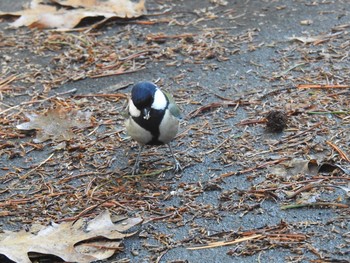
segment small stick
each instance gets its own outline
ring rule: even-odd
[[[276,234],[270,233],[272,234],[266,234],[266,237],[271,238],[278,238],[276,239],[281,238],[292,239],[296,239],[302,241],[306,239],[306,236],[303,234],[286,234],[280,233]]]
[[[174,215],[174,213],[169,213],[171,214],[167,214],[162,216],[157,217],[153,217],[146,219],[145,220],[143,223],[144,224],[154,221],[162,220],[166,218],[168,218]]]
[[[123,176],[123,178],[127,178],[129,179],[139,177],[149,177],[158,175],[166,171],[172,170],[174,168],[172,167],[167,167],[169,168],[165,168],[163,169],[157,170],[153,172],[143,174],[131,175],[127,175]]]
[[[350,164],[350,160],[348,156],[337,146],[331,142],[330,141],[326,141],[327,144],[331,146],[334,150],[338,152],[341,158],[349,162]]]
[[[250,240],[255,239],[262,237],[264,236],[262,235],[254,235],[252,236],[240,238],[230,241],[221,241],[209,243],[209,244],[205,246],[193,247],[188,247],[187,249],[191,250],[195,250],[202,249],[218,247],[223,246],[232,245],[238,243],[239,243]]]
[[[312,203],[294,204],[282,206],[281,207],[282,210],[298,208],[306,207],[321,206],[334,206],[340,208],[348,208],[349,206],[345,204],[336,203],[318,202],[314,202],[316,203]]]
[[[72,224],[74,225],[81,217],[86,215],[90,212],[108,201],[109,201],[113,198],[117,196],[115,195],[114,195],[96,204],[89,207],[88,207],[82,211],[77,215],[69,218],[64,218],[60,220],[58,220],[58,222],[67,221],[75,221]]]
[[[98,78],[102,77],[113,76],[127,74],[137,72],[142,70],[146,68],[142,67],[141,68],[133,70],[121,70],[119,69],[113,72],[102,73],[100,74],[91,75],[88,77],[93,78]]]
[[[2,80],[0,80],[0,89],[1,89],[12,82],[17,79],[18,76],[14,75],[12,75]]]
[[[77,91],[77,89],[75,88],[70,90],[69,90],[65,92],[54,94],[56,95],[51,96],[41,100],[35,100],[31,101],[23,102],[15,106],[13,106],[7,109],[0,112],[0,115],[5,113],[11,110],[15,109],[24,105],[28,105],[37,103],[41,103],[49,100],[56,97],[70,93],[73,93]]]
[[[156,41],[168,39],[178,39],[190,37],[196,36],[195,34],[189,33],[183,33],[185,34],[171,35],[158,34],[156,35],[150,35],[146,36],[146,39],[150,41],[151,40]]]
[[[52,153],[48,158],[43,161],[37,166],[26,173],[19,178],[21,179],[26,179],[29,175],[31,173],[39,168],[53,157],[54,153]]]
[[[317,123],[308,129],[304,131],[294,135],[286,138],[272,145],[278,145],[284,142],[289,141],[302,135],[307,133],[307,132],[311,131],[316,128],[322,124],[322,122],[318,122],[320,123]]]
[[[155,53],[159,51],[156,50],[142,50],[144,51],[140,51],[136,53],[130,55],[126,57],[119,58],[119,61],[124,61],[133,59],[140,56],[148,54],[152,52],[156,52]]]
[[[217,150],[229,140],[234,137],[234,138],[238,138],[241,136],[239,135],[233,134],[224,140],[218,145],[214,148],[206,152],[205,153],[205,154],[209,154],[215,152]]]
[[[298,63],[300,64],[296,64],[285,70],[279,73],[275,76],[273,77],[278,78],[283,77],[285,75],[290,71],[291,71],[296,68],[307,64],[309,63]]]
[[[229,101],[225,101],[223,102],[215,102],[202,106],[199,108],[195,110],[188,114],[186,118],[189,119],[193,118],[197,116],[203,112],[206,111],[211,110],[214,108],[219,108],[225,106],[236,106],[241,102]]]
[[[307,112],[307,114],[311,115],[315,115],[330,114],[347,114],[350,112],[344,111],[324,111],[326,112],[319,111],[321,112],[317,111],[311,111]]]
[[[236,124],[237,125],[244,126],[242,125],[247,125],[256,124],[265,123],[267,122],[266,118],[261,118],[263,119],[257,119],[253,120],[255,119],[248,120],[250,119],[244,120]]]
[[[125,94],[120,93],[116,93],[114,94],[87,94],[77,95],[73,96],[76,98],[93,97],[111,98],[127,98],[127,95]]]
[[[297,88],[302,89],[326,89],[343,88],[350,88],[350,85],[341,85],[333,84],[335,85],[323,84],[298,84]]]
[[[317,184],[322,182],[324,180],[317,180],[319,181],[312,182],[296,191],[288,195],[287,196],[288,199],[290,199],[296,196],[302,192],[310,190],[313,188],[320,186],[321,185],[317,185]]]
[[[267,162],[256,166],[252,168],[250,168],[243,170],[235,172],[231,172],[220,175],[220,178],[223,178],[228,177],[234,175],[243,174],[249,172],[251,172],[258,169],[263,168],[270,165],[274,165],[284,161],[288,160],[290,159],[285,157],[277,160]]]

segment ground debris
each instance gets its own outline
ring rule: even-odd
[[[82,219],[72,222],[58,224],[52,223],[47,227],[39,225],[32,226],[28,231],[22,230],[18,232],[7,231],[0,235],[0,253],[6,256],[10,259],[17,262],[32,262],[27,254],[31,251],[31,255],[36,254],[53,255],[57,256],[66,261],[71,261],[85,263],[105,259],[110,257],[116,252],[121,250],[121,244],[120,240],[134,234],[122,234],[127,230],[142,222],[141,218],[131,218],[123,221],[115,225],[111,220],[109,212],[106,210],[85,225]]]
[[[29,8],[24,10],[10,13],[0,12],[0,17],[4,18],[15,17],[18,19],[11,23],[11,26],[16,28],[18,27],[27,26],[31,28],[44,28],[71,29],[77,26],[86,18],[96,18],[96,22],[92,25],[101,25],[101,16],[105,20],[113,18],[127,18],[138,17],[145,13],[145,1],[141,0],[138,4],[130,1],[111,0],[105,1],[94,0],[88,1],[57,0],[49,1],[42,0],[44,1],[32,1],[29,6]]]
[[[287,116],[286,112],[280,111],[271,111],[267,114],[266,118],[267,120],[266,125],[267,129],[273,132],[281,132],[286,128],[288,120],[288,116]]]
[[[72,128],[86,128],[92,125],[91,118],[92,112],[84,112],[77,110],[60,107],[54,109],[48,110],[42,114],[30,113],[26,113],[25,115],[30,121],[17,125],[16,128],[20,130],[37,130],[37,137],[33,141],[36,143],[40,143],[45,141],[51,139],[58,142],[71,140],[73,137],[73,133]]]
[[[288,262],[342,260],[348,257],[349,211],[348,207],[350,139],[348,129],[350,124],[348,55],[350,50],[348,15],[344,10],[345,1],[315,1],[308,3],[297,1],[258,1],[253,5],[237,1],[160,1],[148,0],[148,14],[136,19],[105,21],[101,20],[101,24],[76,31],[5,29],[0,32],[0,186],[0,224],[13,230],[20,229],[35,222],[46,225],[50,222],[71,223],[80,218],[93,218],[107,208],[115,216],[145,218],[141,233],[128,240],[133,244],[107,262],[160,262],[185,261],[195,253],[205,253],[208,261],[268,261]],[[130,160],[134,159],[137,145],[128,138],[124,126],[126,102],[132,84],[142,80],[150,80],[173,94],[186,118],[181,122],[179,134],[173,142],[175,153],[185,168],[181,175],[172,175],[166,147],[150,147],[143,153],[145,173],[130,177]],[[22,132],[15,127],[24,122],[24,113],[36,113],[40,116],[59,105],[75,112],[91,112],[92,125],[82,128],[68,127],[73,138],[59,142],[54,140],[33,144],[34,131]],[[272,111],[286,112],[288,123],[281,133],[268,132],[266,128],[266,114]],[[218,247],[202,251],[187,251],[187,247],[206,246],[213,243]],[[285,27],[291,34],[305,39],[285,41]],[[311,18],[314,23],[300,26],[300,22]],[[292,13],[294,21],[285,24]]]

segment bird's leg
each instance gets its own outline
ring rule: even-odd
[[[144,148],[143,144],[142,147],[140,144],[139,149],[139,151],[137,156],[136,159],[135,163],[132,170],[132,175],[138,174],[139,173],[139,169],[140,157],[142,152]]]
[[[183,169],[177,159],[176,159],[171,146],[169,142],[168,144],[167,144],[169,148],[171,153],[174,160],[175,165],[174,170],[175,173],[178,172],[182,171]]]

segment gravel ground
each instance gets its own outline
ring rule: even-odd
[[[86,33],[9,29],[5,20],[0,25],[0,49],[1,67],[0,80],[16,76],[8,85],[0,85],[0,143],[0,229],[18,230],[34,223],[46,224],[75,217],[88,208],[94,207],[81,216],[88,219],[107,208],[115,215],[138,216],[145,219],[137,234],[124,240],[124,251],[103,262],[346,262],[350,262],[349,199],[348,195],[350,140],[348,131],[350,124],[349,99],[350,1],[303,1],[299,0],[271,1],[173,1],[147,1],[148,15],[135,20],[111,22],[100,29]],[[141,175],[130,177],[129,173],[137,151],[137,145],[126,137],[123,124],[126,94],[130,92],[131,84],[144,80],[157,81],[158,85],[173,94],[185,117],[173,146],[178,159],[185,168],[183,172],[175,175],[169,170],[172,164],[166,147],[149,148],[142,156]],[[75,130],[75,135],[65,146],[51,140],[34,144],[35,132],[22,133],[15,126],[26,121],[24,113],[43,111],[58,107],[78,111],[92,111],[93,120],[91,127]],[[266,116],[271,111],[281,111],[289,120],[282,132],[273,132],[266,128]],[[217,241],[231,241],[256,235],[261,237],[229,245],[193,250],[187,249]],[[26,1],[1,0],[0,11],[17,11]],[[113,61],[123,60],[123,75],[101,66]],[[330,171],[322,163],[329,163]],[[312,85],[318,85],[318,89],[311,89]]]

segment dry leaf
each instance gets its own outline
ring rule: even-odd
[[[269,172],[272,173],[277,174],[281,176],[293,176],[297,174],[305,174],[316,175],[318,171],[318,165],[316,160],[315,159],[309,160],[307,160],[295,158],[295,159],[288,160],[281,163],[272,167],[268,168]]]
[[[105,19],[114,18],[132,18],[141,16],[146,12],[145,5],[145,0],[140,0],[137,4],[129,0],[109,0],[105,1],[99,0],[53,0],[49,1],[41,0],[32,0],[28,9],[10,13],[0,12],[0,17],[6,18],[11,17],[18,17],[14,22],[10,24],[13,27],[27,26],[33,28],[47,28],[70,29],[76,27],[83,19],[96,17],[95,23],[98,23],[103,16]]]
[[[46,227],[41,226],[39,231],[32,229],[28,231],[23,230],[18,232],[6,231],[0,235],[0,254],[4,255],[15,262],[28,263],[32,263],[28,256],[28,252],[50,255],[55,255],[68,262],[76,262],[87,263],[92,261],[105,259],[113,255],[116,251],[120,250],[120,240],[126,237],[133,235],[134,233],[128,234],[120,233],[121,229],[125,231],[142,222],[141,218],[131,218],[123,221],[115,225],[111,220],[109,212],[105,211],[85,225],[81,219],[74,223],[68,222],[57,224],[53,223]],[[38,229],[38,225],[33,228]]]
[[[338,31],[337,33],[325,35],[312,36],[306,37],[307,36],[295,37],[297,36],[288,37],[288,40],[293,41],[297,41],[301,42],[305,44],[314,43],[312,44],[316,45],[329,40],[334,37],[336,37],[340,34],[339,33]]]
[[[72,128],[75,127],[79,128],[83,128],[87,127],[91,125],[91,117],[92,113],[66,109],[64,108],[58,108],[49,110],[43,114],[39,115],[35,113],[27,113],[25,114],[29,121],[18,125],[16,127],[21,130],[38,130],[37,137],[33,140],[36,144],[50,139],[57,141],[65,141],[69,140],[73,137],[73,133]]]
[[[84,255],[88,255],[93,256],[97,259],[100,260],[105,259],[110,257],[118,251],[118,250],[122,250],[121,243],[122,242],[112,241],[97,241],[93,242],[85,242],[75,247],[75,250],[80,253]]]
[[[306,20],[301,20],[300,23],[302,25],[310,25],[314,22],[312,20],[308,19]]]
[[[316,203],[319,198],[319,193],[309,192],[302,192],[304,193],[300,193],[300,195],[296,202],[298,204],[305,204]]]
[[[289,37],[287,38],[291,41],[299,41],[306,44],[309,43],[314,43],[314,42],[323,40],[327,38],[326,36],[315,36],[303,37],[305,36],[298,37],[292,36],[294,37]]]

